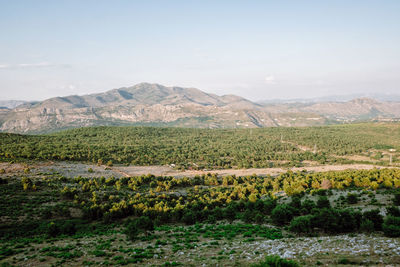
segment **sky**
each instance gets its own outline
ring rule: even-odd
[[[168,0],[125,1],[79,0],[52,1],[34,0],[0,0],[0,100],[42,100],[50,97],[101,92],[142,82],[158,83],[168,86],[194,87],[210,93],[239,95],[252,100],[306,98],[363,93],[400,94],[400,0],[338,0],[248,1]]]

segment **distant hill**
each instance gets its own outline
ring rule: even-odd
[[[377,100],[383,102],[400,102],[400,94],[394,94],[372,93],[366,93],[362,94],[358,94],[338,95],[334,95],[319,97],[310,98],[278,99],[266,99],[256,102],[262,105],[270,104],[289,103],[310,103],[333,102],[347,102],[355,99],[362,98],[368,98]]]
[[[22,104],[27,103],[27,101],[17,100],[0,100],[0,108],[5,109],[3,108],[12,109]]]
[[[22,133],[42,133],[77,127],[104,125],[138,125],[161,126],[214,128],[241,128],[283,126],[304,126],[319,125],[364,120],[389,120],[400,117],[400,102],[381,102],[367,98],[356,99],[348,102],[300,103],[287,103],[265,104],[255,103],[241,97],[233,95],[220,96],[213,94],[209,94],[194,88],[168,87],[157,84],[142,83],[131,87],[125,87],[108,91],[103,93],[78,96],[78,95],[51,98],[40,102],[22,103],[14,107],[0,109],[0,131]]]

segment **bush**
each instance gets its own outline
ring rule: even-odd
[[[367,220],[362,221],[360,225],[360,231],[363,232],[370,233],[374,231],[374,226],[373,222],[367,219]]]
[[[387,212],[388,215],[396,217],[400,217],[400,208],[393,206],[386,208]]]
[[[382,226],[382,229],[385,235],[389,237],[400,237],[400,217],[388,216],[387,216]]]
[[[274,208],[271,213],[271,218],[274,223],[278,225],[283,225],[289,223],[292,219],[294,214],[293,209],[292,207],[285,204],[281,205],[279,205]]]
[[[354,215],[354,212],[347,210],[338,210],[338,227],[337,231],[342,233],[355,231],[358,227],[357,221]]]
[[[55,237],[59,235],[74,235],[76,232],[76,228],[74,223],[70,221],[66,221],[62,222],[56,222],[58,223],[53,222],[49,223],[47,227],[47,232],[48,236],[53,237]]]
[[[228,221],[233,222],[231,221],[235,220],[237,211],[236,210],[234,206],[230,205],[228,205],[224,210],[223,208],[223,213],[224,219],[225,217]]]
[[[378,213],[380,213],[378,209],[375,210],[367,211],[363,213],[363,218],[364,220],[368,220],[372,221],[374,225],[374,229],[376,230],[380,230],[382,229],[383,217],[383,216]]]
[[[289,229],[290,231],[298,233],[310,233],[312,230],[312,220],[314,216],[310,215],[305,215],[307,216],[300,216],[293,219],[290,224]]]
[[[284,259],[274,255],[275,256],[266,256],[265,260],[259,263],[251,265],[253,267],[298,267],[300,266],[296,261]]]
[[[246,209],[244,213],[243,213],[241,217],[242,221],[244,221],[246,223],[250,223],[254,222],[255,218],[255,214],[257,214],[253,211],[248,209]]]
[[[396,206],[400,206],[400,192],[396,192],[394,195],[393,204]]]
[[[289,205],[296,209],[296,210],[300,210],[301,208],[301,197],[297,196],[292,196],[291,199],[291,201]]]
[[[125,230],[125,234],[127,235],[129,239],[134,240],[136,239],[137,235],[141,232],[145,232],[154,230],[154,226],[153,222],[149,217],[145,216],[141,216],[141,217],[129,222],[128,223]]]
[[[312,209],[316,208],[316,205],[314,201],[307,199],[304,201],[303,201],[302,205],[302,209],[308,213],[311,213]]]
[[[49,223],[47,231],[48,236],[53,237],[55,237],[59,235],[60,234],[60,230],[58,226],[58,225],[53,222]]]
[[[138,229],[146,231],[150,231],[154,230],[154,225],[152,220],[147,216],[142,216],[138,218],[137,217],[136,221],[135,221],[138,228]]]
[[[319,228],[329,233],[338,233],[340,228],[339,221],[339,215],[337,211],[333,209],[327,208],[323,208],[316,214],[315,215],[313,223]]]
[[[185,212],[182,218],[182,220],[185,224],[190,225],[194,224],[196,221],[196,219],[194,213],[192,211],[188,211],[186,212]]]
[[[347,196],[347,203],[350,204],[354,204],[358,203],[358,196],[356,194],[350,193]]]
[[[70,221],[65,221],[62,225],[61,223],[60,229],[61,233],[65,235],[74,235],[76,232],[76,228],[74,223]]]
[[[272,210],[276,207],[277,203],[275,199],[270,199],[272,198],[265,200],[264,203],[264,208],[263,213],[268,215],[271,214]]]
[[[257,213],[254,218],[254,221],[259,224],[261,224],[265,221],[265,217],[260,213]]]
[[[320,209],[326,208],[330,208],[331,207],[329,199],[325,196],[320,196],[317,201],[317,207]]]
[[[125,231],[126,236],[131,240],[135,240],[140,231],[139,230],[134,220],[133,222],[129,223],[126,228]]]

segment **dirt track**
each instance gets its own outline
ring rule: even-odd
[[[359,170],[364,169],[383,168],[385,167],[372,165],[362,164],[354,164],[352,165],[330,165],[320,166],[304,167],[296,168],[298,167],[288,168],[267,168],[235,169],[214,170],[206,171],[196,171],[192,170],[180,171],[174,170],[168,167],[162,166],[145,166],[115,167],[113,168],[122,168],[124,172],[132,176],[133,176],[151,173],[155,175],[160,175],[179,176],[177,177],[186,176],[191,177],[196,175],[200,175],[210,173],[214,173],[220,175],[234,175],[239,176],[256,174],[257,175],[276,175],[280,173],[285,172],[289,170],[296,171],[302,171],[302,170],[318,172],[331,171],[337,171],[350,169],[354,169]]]
[[[231,175],[242,176],[255,174],[258,175],[276,175],[290,170],[295,171],[301,171],[303,170],[316,172],[333,171],[337,171],[351,169],[359,170],[363,169],[382,168],[388,168],[382,166],[363,164],[341,165],[328,165],[301,167],[285,168],[262,168],[240,169],[228,169],[203,171],[189,170],[183,171],[175,170],[167,166],[115,166],[106,169],[106,166],[98,166],[93,164],[89,164],[68,162],[40,162],[33,164],[29,164],[29,167],[33,173],[46,172],[57,172],[64,176],[69,177],[81,176],[84,177],[97,177],[101,176],[110,177],[108,176],[121,177],[136,176],[149,174],[153,174],[157,176],[170,176],[181,177],[185,176],[190,177],[210,173],[224,176],[227,175]],[[6,174],[18,174],[23,172],[27,165],[19,164],[0,163],[0,169],[5,169]],[[88,172],[89,168],[93,169],[93,172]]]

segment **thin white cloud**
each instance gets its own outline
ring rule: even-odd
[[[265,77],[265,82],[268,84],[275,84],[276,81],[274,76],[273,75],[269,75]]]
[[[10,64],[0,64],[0,69],[18,69],[33,68],[37,68],[56,67],[69,67],[69,65],[65,64],[56,64],[48,62],[40,62],[36,63],[28,63]]]
[[[17,64],[18,67],[23,67],[21,68],[30,67],[46,67],[55,65],[48,62],[41,62],[39,63],[25,63]]]

